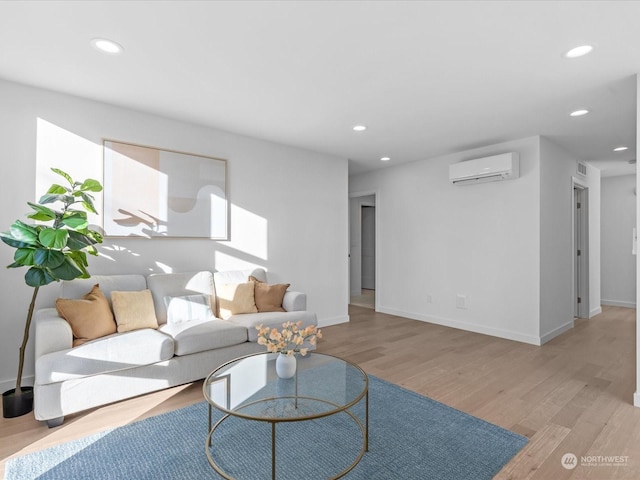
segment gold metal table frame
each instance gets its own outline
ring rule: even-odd
[[[354,461],[338,474],[329,478],[336,479],[343,477],[357,465],[368,450],[369,410],[368,381],[367,375],[358,365],[335,356],[313,352],[308,355],[324,357],[328,360],[342,362],[350,368],[354,368],[362,374],[363,386],[361,393],[343,404],[333,402],[327,399],[298,395],[298,367],[294,379],[294,395],[279,395],[262,398],[231,408],[231,374],[221,374],[230,367],[252,358],[263,355],[274,356],[274,354],[264,352],[241,357],[228,362],[217,368],[207,376],[203,384],[203,392],[208,404],[208,433],[205,444],[205,449],[208,461],[214,470],[225,479],[235,480],[218,465],[213,458],[211,451],[212,442],[214,433],[222,423],[230,417],[236,417],[254,421],[266,422],[271,424],[271,463],[272,479],[276,480],[276,427],[277,423],[306,421],[326,417],[343,412],[350,416],[359,428],[362,435],[362,447]],[[316,414],[304,416],[280,417],[256,416],[244,412],[255,405],[275,400],[285,400],[291,398],[297,410],[299,400],[310,400],[328,405],[327,409]],[[226,391],[225,405],[221,405],[210,397],[210,386],[219,382],[223,383]],[[349,409],[365,398],[365,424]],[[212,407],[222,412],[224,416],[212,426]]]

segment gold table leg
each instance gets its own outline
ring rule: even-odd
[[[276,480],[276,423],[272,421],[272,480]]]

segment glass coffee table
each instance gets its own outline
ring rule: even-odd
[[[218,474],[227,479],[234,479],[214,459],[213,453],[216,449],[215,432],[232,417],[243,420],[242,430],[250,431],[257,421],[270,423],[271,437],[271,477],[276,480],[276,426],[283,422],[296,422],[320,419],[341,413],[347,415],[344,423],[354,422],[362,439],[362,445],[351,464],[331,478],[341,478],[355,467],[368,449],[368,376],[359,366],[334,356],[313,352],[304,357],[298,355],[296,373],[292,379],[278,379],[275,367],[276,354],[264,352],[235,359],[219,367],[206,377],[203,384],[204,395],[209,405],[209,425],[205,448],[209,463]],[[350,409],[364,399],[364,423]],[[212,407],[222,412],[223,416],[213,425]],[[314,439],[302,435],[294,440],[300,443],[309,442],[312,448]]]

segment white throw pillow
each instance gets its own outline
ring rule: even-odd
[[[167,309],[167,324],[177,324],[195,320],[209,320],[214,318],[210,303],[210,295],[199,294],[197,295],[191,295],[174,297],[168,296],[164,297],[165,304]]]

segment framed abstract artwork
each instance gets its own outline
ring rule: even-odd
[[[125,237],[183,237],[206,238],[224,240],[228,238],[227,161],[223,159],[132,144],[111,140],[104,140],[104,205],[103,224],[105,235]]]

